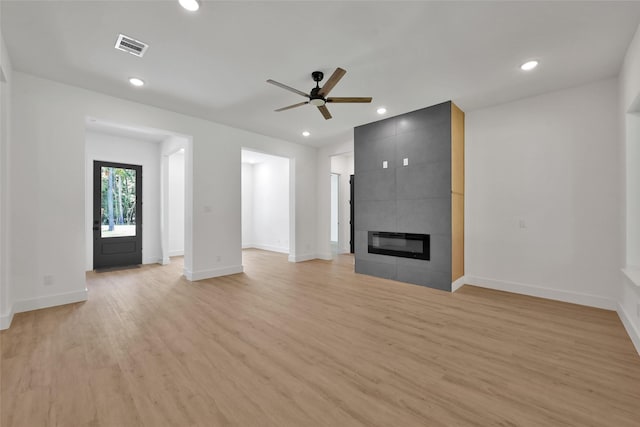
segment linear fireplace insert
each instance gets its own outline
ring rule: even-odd
[[[430,260],[430,235],[426,234],[368,231],[368,252],[378,254],[426,260]]]

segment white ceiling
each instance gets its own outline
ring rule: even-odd
[[[390,117],[451,99],[466,111],[617,75],[625,52],[640,20],[640,2],[539,2],[518,2],[282,1],[205,1],[198,13],[185,12],[176,0],[156,1],[1,1],[1,28],[15,69],[54,80],[234,126],[289,141],[318,146],[352,139],[352,127],[381,119],[375,109],[384,104]],[[373,96],[373,104],[329,104],[334,118],[327,121],[310,105],[279,113],[272,110],[305,100],[301,97],[264,82],[270,78],[307,92],[314,86],[309,73],[318,69],[328,76],[338,66],[348,71],[331,96]],[[120,32],[151,45],[143,58],[134,57],[113,47]],[[518,65],[533,57],[542,63],[534,72],[523,73]],[[126,80],[135,75],[147,81],[145,88],[132,88]],[[309,129],[311,136],[305,139],[300,133]]]
[[[113,123],[91,117],[87,117],[85,120],[85,129],[88,131],[111,135],[138,140],[152,142],[162,142],[173,135],[161,130],[123,124],[117,123]]]

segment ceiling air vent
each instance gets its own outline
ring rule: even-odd
[[[122,34],[120,34],[115,45],[115,48],[132,54],[139,57],[142,57],[146,51],[148,47],[148,45],[142,42]]]

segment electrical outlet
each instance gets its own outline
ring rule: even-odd
[[[217,256],[217,262],[221,262],[221,258],[222,260],[221,256]]]
[[[382,163],[382,167],[386,169],[387,167],[388,169],[388,161],[383,161]]]
[[[43,278],[43,285],[46,286],[50,286],[54,284],[54,277],[51,275],[45,275]]]

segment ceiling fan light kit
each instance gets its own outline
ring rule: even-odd
[[[346,70],[338,67],[324,85],[322,88],[318,83],[324,79],[324,73],[320,71],[315,71],[311,73],[313,81],[316,82],[316,87],[312,88],[309,94],[299,90],[270,79],[266,82],[274,85],[307,98],[310,100],[302,102],[277,109],[274,111],[280,112],[308,104],[315,105],[326,120],[333,118],[325,104],[330,103],[371,103],[372,97],[327,97],[328,94],[346,73]]]
[[[309,103],[315,106],[321,106],[325,105],[326,101],[321,98],[312,98]]]

